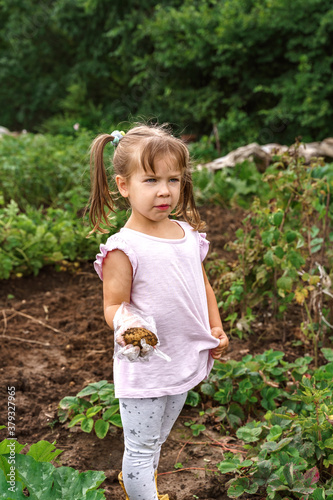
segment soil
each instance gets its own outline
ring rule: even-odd
[[[64,272],[58,272],[53,268],[44,268],[37,277],[30,277],[0,281],[0,332],[2,336],[0,356],[0,376],[3,383],[0,392],[1,424],[6,424],[7,386],[16,388],[16,436],[19,442],[30,445],[40,440],[56,441],[56,447],[64,451],[59,458],[60,464],[82,470],[103,470],[107,478],[102,485],[107,500],[116,500],[124,498],[116,477],[120,471],[123,451],[123,437],[121,429],[113,428],[103,440],[98,439],[94,433],[88,434],[75,427],[67,430],[67,424],[60,424],[57,418],[58,402],[65,396],[75,395],[89,383],[105,379],[112,383],[113,334],[103,319],[102,296],[102,284],[93,270],[92,263],[81,264],[79,269],[71,268]],[[169,493],[170,500],[217,499],[222,500],[227,499],[225,483],[233,476],[215,474],[216,464],[223,459],[223,452],[229,447],[236,446],[235,435],[223,436],[212,426],[197,438],[193,438],[192,433],[184,423],[198,416],[198,409],[185,406],[162,450],[158,481],[160,493]],[[258,331],[246,340],[232,339],[228,353],[222,360],[241,359],[248,351],[254,354],[270,348],[284,350],[288,358],[292,359],[305,353],[295,353],[287,339],[294,334],[291,323],[283,344],[279,327],[271,322],[258,325]],[[226,256],[225,244],[234,237],[236,229],[241,226],[242,214],[240,209],[228,211],[220,207],[204,207],[200,210],[207,225],[207,236],[211,243],[210,251],[220,256]],[[173,466],[180,461],[184,468],[178,472]],[[6,437],[7,432],[5,428],[0,433],[0,441]]]

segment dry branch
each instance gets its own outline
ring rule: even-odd
[[[46,328],[50,329],[56,333],[64,334],[65,333],[61,331],[42,321],[27,314],[20,311],[18,311],[13,308],[7,310],[9,312],[20,315],[40,324]],[[2,321],[6,320],[5,319],[5,317],[0,320]],[[4,311],[2,312],[6,312],[6,310],[2,310]]]
[[[16,337],[9,336],[5,335],[1,335],[1,338],[5,338],[5,339],[18,341],[28,343],[32,343],[42,345],[46,347],[56,347],[49,343],[45,343],[38,341]]]

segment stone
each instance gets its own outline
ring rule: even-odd
[[[292,150],[292,146],[281,145],[276,143],[272,143],[264,145],[260,145],[257,143],[251,143],[247,145],[240,147],[224,156],[206,164],[202,165],[198,165],[199,170],[204,167],[214,171],[227,167],[233,167],[237,164],[244,162],[246,160],[253,161],[256,165],[259,171],[263,172],[272,161],[272,157],[275,155],[281,155],[290,149]],[[331,138],[327,138],[320,142],[314,142],[301,145],[299,149],[299,155],[304,157],[306,164],[310,164],[311,158],[325,157],[323,158],[329,161],[333,156],[333,137]]]

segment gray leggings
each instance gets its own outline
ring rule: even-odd
[[[173,396],[165,396],[154,398],[119,398],[120,410],[124,432],[125,448],[122,468],[124,485],[130,500],[158,500],[156,491],[154,474],[157,469],[161,449],[182,409],[188,392]]]

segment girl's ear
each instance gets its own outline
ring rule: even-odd
[[[117,175],[115,179],[119,192],[123,197],[127,197],[129,196],[128,187],[128,179],[125,178],[119,175]]]

